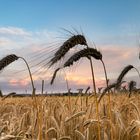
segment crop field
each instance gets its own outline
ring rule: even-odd
[[[1,0],[0,3],[0,140],[140,140],[140,0],[46,0]]]
[[[105,95],[98,105],[99,109],[99,118],[97,118],[96,113],[96,98],[93,96],[79,95],[77,96],[54,96],[38,97],[33,99],[30,97],[11,97],[0,100],[0,140],[54,140],[94,140],[99,139],[99,134],[101,140],[111,140],[109,139],[118,140],[140,140],[140,98],[137,93],[133,95],[129,99],[127,93],[117,93],[110,96],[111,100],[111,115],[109,115],[108,95]]]

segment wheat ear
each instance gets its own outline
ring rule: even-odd
[[[57,51],[54,55],[54,57],[49,61],[50,65],[51,66],[61,59],[61,58],[65,56],[65,55],[70,49],[79,44],[82,45],[86,45],[87,43],[85,37],[82,35],[74,35],[71,37],[62,44],[62,45]]]

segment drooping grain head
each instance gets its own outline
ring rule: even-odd
[[[129,90],[130,94],[129,92],[129,99],[131,95],[133,90],[136,89],[136,82],[134,81],[130,81],[129,86]]]
[[[86,93],[90,90],[90,86],[88,86],[85,91],[85,94],[88,94]]]
[[[7,66],[19,58],[19,57],[14,54],[10,54],[12,55],[8,55],[0,60],[0,72],[2,70]]]
[[[73,65],[73,63],[78,61],[79,59],[83,57],[88,57],[86,58],[92,57],[98,60],[101,60],[102,58],[102,54],[98,51],[96,50],[98,49],[90,48],[86,48],[82,50],[81,50],[78,52],[77,52],[72,56],[64,63],[63,68],[68,67],[72,65]],[[61,68],[57,68],[59,69],[56,69],[52,77],[51,84],[53,84],[55,78],[57,73]]]
[[[59,68],[58,68],[54,71],[50,84],[52,85],[56,77],[57,72],[61,69]]]
[[[87,45],[87,43],[86,38],[82,35],[77,35],[76,39],[77,37],[77,43],[81,45]]]
[[[87,45],[87,43],[86,38],[82,35],[75,35],[73,36],[64,42],[62,45],[54,55],[54,57],[49,61],[50,65],[51,66],[61,59],[62,58],[63,58],[68,51],[75,46],[79,44],[80,45]]]
[[[133,68],[135,68],[131,65],[129,65],[125,67],[120,74],[117,79],[117,80],[116,84],[117,83],[116,87],[117,89],[119,85],[122,81],[122,80],[127,73]]]
[[[64,67],[67,67],[73,65],[73,63],[77,61],[81,58],[84,57],[88,57],[86,58],[92,57],[96,59],[97,60],[101,60],[102,58],[102,54],[100,52],[93,48],[87,48],[82,50],[81,50],[78,52],[77,52],[72,56],[65,62]]]
[[[2,101],[11,96],[11,97],[17,94],[14,92],[12,92],[2,98]]]
[[[116,83],[114,83],[110,85],[104,89],[102,94],[100,96],[98,100],[98,104],[100,102],[103,97],[106,93],[108,91],[111,89],[116,87]]]
[[[103,93],[105,93],[109,90],[113,88],[115,88],[116,84],[117,83],[114,83],[110,85],[103,90]]]
[[[69,39],[65,41],[55,54],[55,56],[58,55],[60,55],[58,54],[62,52],[60,51],[65,51],[63,52],[68,51],[70,51],[68,50],[79,44],[82,45],[87,45],[87,43],[86,38],[82,35],[75,35],[69,38]]]
[[[89,48],[88,51],[89,51],[89,55],[90,55],[94,58],[98,60],[102,60],[102,56],[101,52],[96,49],[92,48]]]

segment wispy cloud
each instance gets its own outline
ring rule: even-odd
[[[25,30],[21,28],[13,27],[0,27],[0,36],[4,35],[8,35],[21,36],[31,36],[32,34],[32,33]]]
[[[2,48],[3,47],[7,47],[7,46],[12,44],[13,42],[9,39],[4,37],[0,37],[0,47]]]

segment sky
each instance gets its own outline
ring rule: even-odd
[[[111,82],[115,81],[120,72],[126,65],[131,64],[140,69],[138,56],[139,54],[140,26],[140,0],[119,0],[115,1],[111,0],[101,0],[103,1],[95,0],[57,0],[0,0],[0,50],[1,48],[0,58],[12,53],[23,57],[28,61],[32,71],[35,84],[38,92],[41,92],[41,81],[45,79],[45,91],[50,92],[59,92],[66,91],[66,85],[65,78],[67,77],[69,83],[69,87],[73,90],[80,88],[92,87],[92,82],[91,73],[88,60],[84,58],[70,68],[60,72],[56,78],[54,85],[50,86],[50,81],[54,71],[62,62],[57,64],[52,68],[47,70],[46,64],[48,60],[47,57],[50,58],[66,39],[68,39],[71,35],[68,31],[69,31],[75,34],[84,34],[91,47],[94,47],[93,42],[96,44],[97,49],[101,51],[107,68],[108,76]],[[24,64],[21,59],[18,61],[13,63],[0,73],[1,74],[0,83],[0,87],[3,92],[10,92],[14,91],[21,92],[30,92],[31,86],[30,80]],[[105,87],[105,80],[102,66],[100,62],[93,60],[97,87]],[[132,70],[127,77],[128,82],[131,80],[136,80],[139,87],[140,85],[136,72]],[[82,48],[78,45],[74,50],[74,52]],[[73,53],[72,49],[66,58],[66,59]],[[42,61],[44,61],[35,67],[31,67]]]

